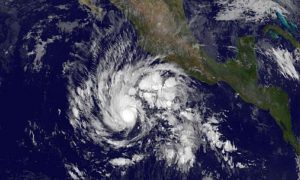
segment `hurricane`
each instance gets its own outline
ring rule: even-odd
[[[70,123],[76,132],[78,142],[92,143],[101,148],[104,154],[115,152],[119,155],[109,156],[105,159],[106,165],[117,167],[128,167],[145,159],[153,154],[158,161],[163,161],[166,165],[171,167],[175,166],[177,170],[186,173],[193,167],[197,159],[196,154],[201,146],[203,151],[212,150],[217,158],[227,163],[223,166],[231,172],[230,168],[237,167],[246,168],[239,162],[234,162],[229,154],[238,150],[234,144],[227,140],[218,130],[218,124],[221,120],[216,113],[212,113],[205,103],[209,94],[200,91],[195,80],[190,77],[181,69],[174,64],[166,63],[163,55],[157,56],[145,55],[132,51],[130,42],[123,39],[105,50],[105,54],[91,70],[81,78],[79,85],[69,84],[69,117]],[[209,117],[203,115],[209,113]],[[117,153],[121,151],[126,153]]]
[[[167,160],[169,164],[177,164],[179,168],[187,170],[194,163],[195,157],[194,153],[197,149],[199,145],[195,139],[197,139],[197,133],[194,125],[201,121],[199,114],[189,106],[191,95],[194,91],[191,87],[192,81],[182,70],[174,65],[162,62],[163,56],[142,56],[137,59],[130,55],[124,61],[122,57],[129,48],[129,43],[125,41],[118,43],[110,48],[92,73],[89,73],[88,78],[77,87],[73,86],[70,89],[70,122],[76,131],[83,136],[85,141],[91,141],[100,146],[110,147],[107,150],[116,150],[122,148],[127,148],[138,146],[145,138],[149,138],[148,145],[152,147],[156,153],[158,159],[163,159]],[[149,135],[154,128],[163,124],[167,126],[161,126],[162,133],[158,134],[156,139],[152,139]],[[116,159],[110,161],[116,165]]]
[[[166,54],[154,55],[144,52],[134,40],[134,36],[130,30],[122,29],[122,33],[117,35],[110,29],[101,32],[94,26],[94,33],[88,43],[83,44],[78,43],[74,49],[78,53],[73,57],[80,60],[65,64],[65,75],[69,77],[68,88],[68,107],[67,117],[74,130],[74,150],[92,144],[95,148],[87,150],[81,148],[80,153],[83,159],[87,159],[89,163],[94,169],[95,164],[102,177],[112,173],[109,167],[116,167],[125,170],[134,165],[154,157],[157,162],[162,162],[168,167],[173,167],[181,173],[188,173],[202,158],[208,151],[213,153],[213,158],[221,164],[223,169],[230,174],[235,172],[236,168],[243,169],[252,167],[251,163],[232,158],[240,153],[234,143],[227,138],[219,129],[220,123],[226,120],[226,113],[212,109],[210,103],[212,94],[203,86],[177,65],[165,61]],[[78,171],[67,168],[77,166],[69,164],[66,168],[73,173]],[[111,41],[111,37],[117,40]],[[204,160],[202,164],[208,164]]]
[[[57,1],[0,1],[0,42],[2,59],[0,65],[0,130],[2,146],[0,157],[0,179],[300,179],[300,159],[298,151],[299,131],[299,83],[299,40],[297,28],[299,18],[297,0],[282,2],[270,0],[247,1],[235,0],[198,1],[188,0],[171,2],[166,0],[146,1],[95,0]]]

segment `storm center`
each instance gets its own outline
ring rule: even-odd
[[[123,110],[122,109],[121,116],[122,119],[125,123],[132,124],[135,122],[137,114],[136,116],[136,109],[134,108],[127,108]]]

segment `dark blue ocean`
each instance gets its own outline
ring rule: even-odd
[[[105,179],[96,170],[103,165],[101,160],[120,152],[113,152],[103,155],[101,147],[94,144],[81,144],[74,146],[74,130],[68,119],[68,79],[63,74],[63,64],[68,61],[76,63],[78,61],[85,64],[88,72],[93,70],[97,61],[88,61],[94,57],[89,48],[84,51],[77,51],[74,45],[78,42],[85,44],[90,44],[92,39],[94,26],[104,30],[99,33],[104,36],[98,41],[104,53],[109,44],[118,40],[116,36],[127,36],[133,41],[131,49],[145,55],[149,54],[137,44],[138,34],[132,25],[119,10],[106,0],[99,1],[99,5],[106,12],[102,19],[95,18],[88,10],[83,8],[75,1],[54,0],[50,1],[34,1],[28,0],[20,2],[16,1],[0,3],[0,47],[1,51],[0,80],[0,179],[70,179],[65,164],[75,164],[88,174],[89,179]],[[197,153],[197,161],[187,175],[183,175],[173,167],[166,167],[164,163],[155,159],[153,155],[129,168],[126,174],[121,176],[122,169],[108,167],[107,171],[112,173],[111,179],[199,179],[203,176],[203,170],[218,175],[217,179],[297,179],[295,153],[292,147],[283,140],[282,133],[279,127],[267,111],[261,110],[250,104],[243,102],[236,94],[230,86],[223,82],[213,85],[209,85],[195,80],[198,90],[211,95],[207,102],[207,106],[214,111],[223,113],[223,120],[220,124],[219,129],[224,136],[235,144],[240,153],[234,154],[233,159],[237,161],[254,164],[250,167],[233,173],[228,172],[210,150],[199,149]],[[273,85],[279,86],[289,94],[294,133],[300,136],[300,92],[299,83],[282,78],[278,75],[274,77]],[[234,23],[226,25],[225,35],[216,40],[220,48],[208,50],[208,54],[217,54],[216,58],[222,62],[230,57],[234,57],[235,53],[222,48],[229,45],[239,36],[247,35],[252,32],[250,25],[246,25],[239,29],[239,24]],[[61,37],[47,46],[43,59],[43,68],[38,72],[31,70],[28,65],[34,61],[34,57],[28,57],[25,52],[29,49],[34,49],[36,41],[24,38],[30,31],[32,37],[37,36],[46,41],[48,37],[59,36]],[[57,26],[57,18],[52,21],[48,20],[50,16],[57,17],[63,21],[76,21],[80,24],[69,33],[61,32]],[[185,9],[187,18],[190,19],[194,17],[192,6],[197,1],[185,0]],[[99,161],[95,162],[82,158],[82,154],[87,151],[94,151]],[[201,44],[203,39],[199,38],[204,32],[198,32],[196,26],[191,29]],[[72,72],[72,76],[80,83],[85,74],[75,75],[83,72]],[[117,32],[111,32],[103,31],[118,25]],[[214,9],[206,15],[211,15],[218,11],[218,6]],[[237,32],[236,37],[231,38],[232,28]],[[84,58],[74,58],[75,53]],[[217,23],[210,19],[205,23]],[[219,27],[218,23],[209,27]],[[56,8],[62,4],[65,8]],[[263,76],[260,83],[265,83]],[[41,27],[34,26],[37,24],[42,25]],[[102,56],[101,52],[95,56]],[[204,43],[211,42],[207,39]],[[262,77],[264,72],[259,72]]]

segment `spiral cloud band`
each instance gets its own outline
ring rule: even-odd
[[[236,150],[234,146],[229,141],[221,142],[220,139],[221,134],[217,132],[217,128],[212,126],[218,122],[211,123],[206,121],[202,121],[199,105],[192,103],[197,95],[199,101],[201,95],[193,89],[193,80],[186,75],[182,70],[174,65],[160,62],[163,57],[141,57],[137,60],[133,55],[128,55],[124,61],[122,56],[128,50],[130,43],[126,41],[121,41],[109,48],[104,57],[99,63],[94,71],[90,72],[80,86],[70,86],[69,91],[70,110],[69,115],[70,122],[80,137],[83,137],[82,142],[88,141],[98,145],[107,151],[116,151],[119,149],[128,149],[140,146],[140,150],[134,154],[117,157],[113,159],[107,159],[107,162],[114,166],[129,166],[137,162],[150,155],[146,149],[150,147],[158,160],[163,160],[166,164],[170,166],[175,164],[177,168],[183,172],[187,172],[193,165],[196,159],[195,154],[201,145],[207,144],[207,141],[201,141],[205,134],[209,146],[214,149],[214,147],[223,148],[225,153]]]

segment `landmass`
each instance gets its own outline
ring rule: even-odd
[[[300,154],[300,145],[292,129],[288,95],[281,89],[277,87],[266,87],[259,84],[258,81],[257,62],[254,48],[255,44],[255,38],[251,36],[240,37],[237,44],[238,52],[236,59],[230,59],[224,63],[219,63],[205,54],[190,31],[185,18],[182,0],[111,0],[112,3],[122,11],[135,27],[139,34],[139,44],[147,51],[155,55],[159,54],[166,56],[165,60],[171,63],[175,63],[185,70],[191,76],[207,84],[214,84],[221,81],[230,85],[240,96],[245,102],[250,103],[261,109],[268,111],[275,120],[282,130],[284,139],[293,146],[298,155]],[[275,28],[268,27],[270,30]]]
[[[277,25],[271,24],[270,25],[266,25],[263,30],[265,34],[266,33],[271,32],[277,34],[275,35],[280,36],[282,37],[288,41],[294,46],[292,47],[299,48],[300,48],[300,43],[294,38],[292,34],[286,31]]]
[[[78,2],[82,5],[87,7],[90,8],[91,12],[97,17],[102,17],[102,8],[98,6],[97,5],[93,0],[79,0]]]

